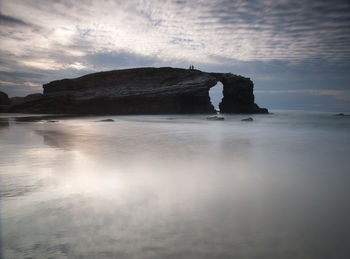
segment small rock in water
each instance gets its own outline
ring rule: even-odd
[[[213,115],[215,116],[211,116],[207,117],[207,120],[224,120],[224,117]]]
[[[241,121],[253,121],[253,118],[249,117],[249,118],[242,119]]]
[[[101,120],[97,121],[99,122],[114,122],[114,120],[112,119],[103,119]]]

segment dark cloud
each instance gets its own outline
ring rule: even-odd
[[[5,26],[31,26],[31,25],[24,21],[20,19],[0,13],[0,25]]]
[[[43,75],[39,73],[21,72],[12,72],[0,71],[0,78],[3,80],[7,81],[11,81],[18,82],[16,81],[34,80],[41,80],[43,76]]]
[[[254,44],[256,48],[255,59],[266,59],[266,53],[273,59],[287,59],[297,61],[317,57],[326,58],[330,60],[341,59],[343,62],[350,59],[350,20],[350,2],[345,0],[325,1],[262,1],[218,0],[200,16],[199,22],[205,23],[206,21],[217,27],[217,30],[222,34],[232,33],[233,44],[234,46],[238,41],[250,38],[257,41]],[[216,20],[211,20],[214,16]]]

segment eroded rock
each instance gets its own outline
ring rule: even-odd
[[[209,96],[209,89],[219,81],[223,83],[224,97],[220,105],[221,112],[228,113],[266,113],[267,109],[261,109],[254,103],[253,84],[250,79],[228,73],[209,73],[193,70],[164,67],[162,68],[141,68],[118,70],[90,74],[74,79],[66,79],[54,81],[44,85],[44,93],[42,98],[32,101],[13,106],[11,111],[16,112],[49,113],[82,114],[171,114],[216,113]]]
[[[7,94],[1,91],[0,92],[0,105],[10,105],[10,100]]]
[[[7,94],[1,91],[0,92],[0,112],[7,112],[10,106],[10,100]]]

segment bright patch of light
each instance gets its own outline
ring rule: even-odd
[[[72,64],[68,66],[68,67],[79,70],[84,69],[88,68],[87,67],[81,63],[80,62],[76,62]]]

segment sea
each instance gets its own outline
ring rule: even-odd
[[[131,258],[168,259],[265,258],[350,259],[350,116],[338,116],[330,112],[284,111],[277,110],[265,115],[221,115],[225,120],[208,120],[206,115],[174,115],[57,117],[17,114],[0,114],[0,258]],[[253,120],[241,121],[250,116]]]

